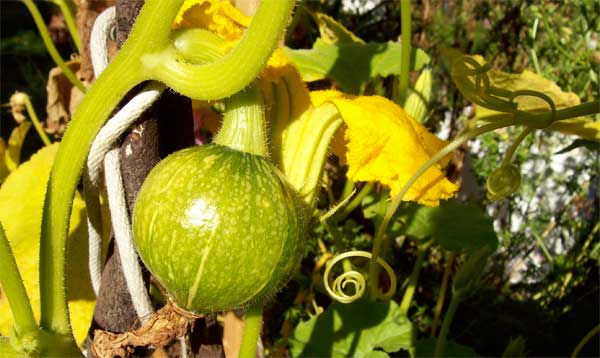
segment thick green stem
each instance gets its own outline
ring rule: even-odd
[[[151,79],[163,82],[176,91],[186,96],[196,99],[220,99],[240,91],[256,78],[275,48],[288,23],[290,16],[295,4],[295,0],[263,0],[245,34],[234,49],[218,61],[204,65],[194,65],[178,57],[174,48],[165,49],[161,51],[145,55],[142,60],[144,67],[149,71]]]
[[[67,3],[63,0],[52,0],[52,2],[56,4],[60,9],[63,15],[68,29],[72,39],[77,49],[80,54],[82,53],[82,46],[80,37],[70,8]]]
[[[457,309],[460,302],[459,295],[454,294],[452,298],[449,305],[448,309],[444,317],[440,333],[437,340],[434,355],[434,357],[442,357],[444,353],[448,334],[450,329],[451,324]]]
[[[256,348],[261,329],[263,304],[262,303],[258,303],[247,310],[245,319],[242,339],[239,356],[241,358],[254,358],[256,354]]]
[[[72,84],[84,93],[86,92],[86,88],[65,63],[58,52],[51,39],[43,19],[36,6],[32,0],[21,0],[28,9],[32,16],[48,52],[57,66],[61,69],[63,73]]]
[[[265,157],[269,157],[266,142],[266,125],[265,116],[263,108],[264,102],[260,91],[255,84],[246,89],[235,94],[226,101],[226,109],[221,127],[214,139],[214,143],[226,146],[241,151]]]
[[[401,0],[401,68],[399,80],[399,95],[400,103],[403,103],[406,97],[408,87],[410,67],[411,47],[411,0]]]
[[[370,286],[371,297],[377,297],[378,291],[378,270],[377,259],[380,255],[383,240],[389,224],[394,214],[397,210],[405,194],[418,179],[425,172],[448,154],[452,152],[469,140],[482,134],[488,132],[515,124],[514,119],[506,119],[498,121],[472,129],[466,131],[458,136],[450,143],[432,157],[418,169],[403,187],[399,193],[394,197],[389,205],[383,218],[379,224],[376,230],[372,253],[373,258],[370,262],[369,267],[369,277],[371,281],[371,288]]]
[[[25,104],[27,109],[28,114],[38,134],[46,146],[51,144],[51,142],[43,128],[35,111],[29,98],[29,96],[26,96],[25,100]]]
[[[408,285],[405,291],[400,307],[400,312],[405,315],[407,314],[415,292],[420,272],[422,268],[424,260],[428,245],[424,243],[423,247],[419,247],[417,255],[417,259],[414,265],[413,270],[409,279]]]
[[[31,305],[28,297],[11,248],[3,228],[0,223],[0,283],[7,298],[15,321],[15,330],[18,336],[22,336],[30,332],[36,331],[38,327],[34,317]]]

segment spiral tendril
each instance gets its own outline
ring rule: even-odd
[[[518,104],[515,99],[521,96],[530,96],[539,98],[545,101],[548,105],[550,109],[550,113],[541,120],[537,119],[527,123],[528,126],[539,129],[547,127],[557,119],[555,103],[550,97],[543,93],[531,90],[522,90],[512,91],[491,86],[491,82],[487,72],[492,69],[489,63],[482,65],[474,59],[468,56],[463,55],[455,60],[452,64],[451,77],[462,94],[470,101],[478,105],[500,112],[510,113],[516,116],[527,117],[533,115],[526,111],[522,111],[518,109]]]
[[[329,295],[334,299],[342,303],[350,303],[360,298],[364,293],[366,286],[366,281],[364,275],[357,271],[346,271],[334,279],[331,287],[329,283],[329,276],[334,265],[340,261],[350,257],[361,257],[371,259],[373,254],[365,251],[349,251],[337,256],[327,263],[323,278],[325,287]],[[393,269],[381,258],[377,256],[377,261],[386,271],[390,278],[390,286],[389,290],[379,295],[378,298],[384,299],[390,299],[396,291],[397,279]],[[354,288],[354,293],[350,294],[344,290],[351,284]]]

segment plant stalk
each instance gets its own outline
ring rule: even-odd
[[[82,52],[82,45],[80,37],[70,8],[67,3],[63,0],[52,0],[52,2],[56,4],[60,9],[63,15],[68,29],[72,39],[80,55]]]
[[[461,300],[458,295],[454,294],[453,295],[449,305],[447,312],[445,313],[440,333],[437,340],[434,355],[434,357],[442,357],[444,353],[448,334],[450,329],[451,324],[459,304]]]
[[[414,265],[411,275],[409,279],[408,285],[403,296],[400,307],[400,312],[405,315],[407,315],[409,309],[416,289],[416,287],[420,272],[422,268],[426,252],[429,245],[424,243],[421,247],[418,248],[417,259]]]
[[[51,39],[44,21],[38,9],[32,0],[21,0],[27,8],[31,14],[49,54],[55,63],[62,71],[65,76],[74,86],[84,93],[86,92],[86,88],[71,70],[65,63],[58,52]]]
[[[583,348],[589,341],[593,336],[600,333],[600,324],[590,330],[581,340],[575,348],[571,356],[573,358],[577,357],[577,356]]]
[[[447,260],[443,276],[438,299],[434,311],[434,318],[431,327],[431,337],[435,337],[436,332],[439,321],[445,300],[446,293],[449,286],[449,280],[451,273],[455,255],[454,253],[450,253],[447,258]]]
[[[244,326],[242,340],[240,350],[240,358],[254,358],[256,354],[256,347],[260,335],[262,320],[262,315],[263,305],[261,302],[250,307],[246,313],[246,316],[244,322]]]
[[[411,0],[401,0],[400,7],[401,5],[401,68],[399,80],[399,95],[400,103],[404,103],[407,94],[410,68],[411,46]]]
[[[51,144],[51,142],[43,128],[35,111],[30,100],[29,96],[26,96],[25,103],[28,114],[38,134],[46,146]]]

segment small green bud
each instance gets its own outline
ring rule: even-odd
[[[486,184],[488,192],[487,193],[487,197],[491,200],[500,200],[514,193],[519,189],[521,178],[519,169],[513,165],[503,165],[492,172],[488,178]]]

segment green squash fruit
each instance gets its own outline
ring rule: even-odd
[[[205,313],[242,308],[260,300],[273,296],[287,281],[301,259],[308,216],[303,203],[278,170],[266,158],[215,144],[185,149],[173,154],[162,161],[152,170],[140,190],[135,206],[133,221],[134,240],[143,262],[168,292],[172,301],[181,308],[194,313]]]

